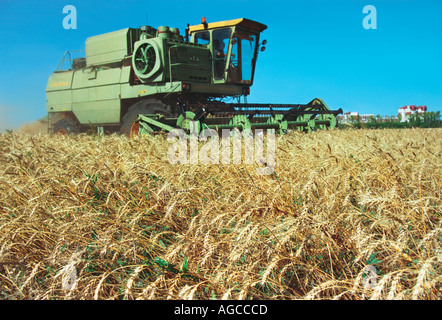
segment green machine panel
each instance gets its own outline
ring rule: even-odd
[[[212,69],[211,64],[211,54],[209,49],[201,47],[190,46],[183,44],[170,46],[170,63],[172,78],[184,81],[210,82]]]
[[[105,69],[86,68],[82,70],[75,72],[72,85],[72,99],[73,111],[78,120],[82,124],[89,124],[87,123],[100,124],[119,123],[120,119],[120,84],[121,68]]]
[[[86,42],[86,60],[87,66],[98,65],[120,62],[127,56],[132,54],[134,44],[139,38],[141,31],[138,29],[127,28],[124,29],[88,38]]]
[[[71,89],[74,71],[68,71],[66,72],[56,72],[50,75],[46,89],[47,99],[47,112],[55,112],[72,111],[72,93]]]

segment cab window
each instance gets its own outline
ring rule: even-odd
[[[256,34],[238,30],[234,35],[232,43],[232,53],[230,62],[229,73],[229,81],[235,83],[251,83],[253,72],[254,59],[256,47],[257,38]]]
[[[197,44],[208,45],[210,42],[210,33],[207,31],[203,31],[205,32],[200,32],[195,34],[194,41]]]
[[[226,67],[226,63],[231,33],[230,27],[225,29],[221,29],[213,31],[213,40],[212,44],[213,48],[214,74],[215,79],[223,79]]]

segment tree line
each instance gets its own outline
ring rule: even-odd
[[[425,112],[418,114],[410,114],[406,122],[401,122],[401,115],[395,116],[385,116],[383,117],[379,115],[371,118],[367,121],[360,121],[360,118],[358,117],[351,118],[348,123],[355,128],[368,128],[372,129],[395,128],[411,128],[415,127],[426,128],[437,128],[442,127],[442,122],[440,119],[440,111],[435,112],[431,111],[432,112]],[[339,123],[339,127],[342,128],[348,127],[348,125],[344,123]]]

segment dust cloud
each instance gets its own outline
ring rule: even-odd
[[[16,130],[17,133],[30,134],[44,134],[48,132],[48,124],[47,120],[43,120],[42,119],[27,123],[26,123],[21,126],[17,129]]]
[[[32,134],[46,134],[48,131],[48,119],[47,115],[41,118],[37,118],[37,120],[32,120],[25,122],[20,122],[20,114],[23,110],[19,108],[15,107],[5,106],[1,104],[0,107],[0,134],[6,134],[9,132],[15,133]]]

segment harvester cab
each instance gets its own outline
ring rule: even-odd
[[[212,83],[217,84],[222,84],[226,83],[244,86],[244,94],[250,93],[250,87],[253,83],[254,72],[260,45],[259,41],[260,33],[266,29],[266,25],[247,19],[239,19],[221,22],[207,23],[205,18],[203,18],[200,25],[190,26],[186,29],[186,34],[191,37],[191,42],[208,46],[211,50],[212,66]]]
[[[152,27],[128,28],[91,37],[86,40],[85,56],[73,60],[72,68],[68,70],[57,70],[50,76],[46,89],[49,130],[53,132],[75,133],[83,132],[92,127],[97,127],[98,131],[116,131],[133,136],[160,131],[169,131],[179,128],[189,131],[190,123],[198,123],[191,128],[235,129],[264,128],[278,129],[280,133],[286,132],[291,128],[302,131],[310,131],[319,128],[333,128],[336,124],[336,115],[343,110],[331,111],[321,99],[313,99],[309,104],[250,104],[245,102],[253,82],[258,53],[264,49],[265,41],[260,42],[260,35],[268,26],[245,18],[209,23],[203,18],[200,25],[187,25],[185,36],[181,35],[179,29],[166,26]],[[226,99],[236,99],[238,103],[227,103]]]

